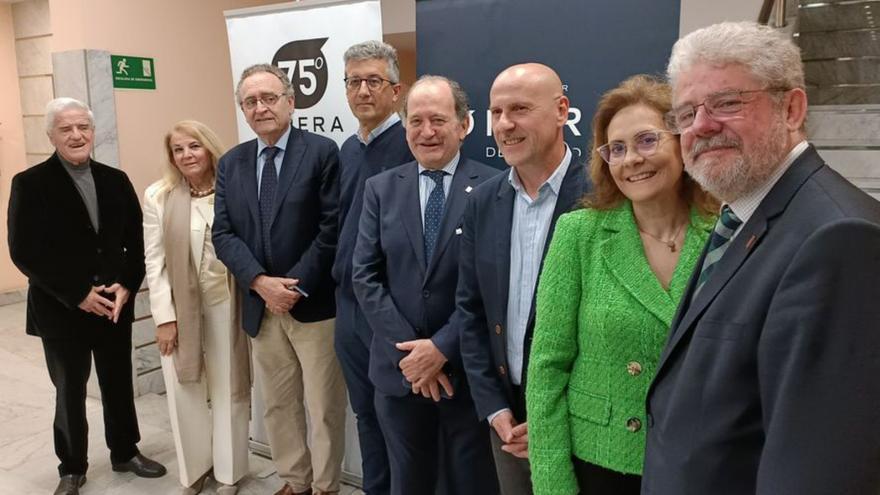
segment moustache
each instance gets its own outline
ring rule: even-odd
[[[694,141],[690,154],[694,158],[703,153],[711,150],[728,148],[741,149],[742,145],[741,141],[737,138],[720,134],[707,138],[699,138]]]

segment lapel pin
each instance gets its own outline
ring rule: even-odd
[[[470,193],[473,189],[473,187],[469,185],[465,188],[465,192],[467,193]]]
[[[455,229],[455,234],[457,235],[461,235],[463,233],[463,229],[459,227]]]
[[[753,234],[748,240],[746,244],[747,251],[748,250],[750,250],[754,245],[757,239],[756,235]]]

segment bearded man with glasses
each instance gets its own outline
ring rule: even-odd
[[[235,93],[246,121],[258,137],[234,147],[219,159],[216,184],[213,241],[218,258],[230,269],[239,286],[242,328],[252,337],[254,362],[266,407],[264,415],[267,433],[278,475],[286,483],[275,495],[338,493],[344,449],[345,393],[343,376],[333,348],[335,304],[333,282],[329,276],[337,242],[338,196],[338,148],[332,140],[290,126],[295,99],[287,74],[271,64],[257,64],[244,70]],[[307,435],[306,406],[312,430]]]
[[[788,495],[863,494],[880,492],[880,408],[880,389],[875,382],[880,370],[880,312],[875,289],[880,273],[880,204],[831,169],[807,141],[804,124],[808,107],[800,51],[790,38],[768,27],[747,23],[722,23],[693,32],[675,43],[667,70],[673,90],[673,110],[666,115],[670,127],[679,132],[685,169],[697,182],[722,201],[721,215],[682,299],[647,398],[648,433],[641,494],[662,495]]]

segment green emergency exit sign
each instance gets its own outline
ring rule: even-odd
[[[114,88],[137,89],[142,89],[155,90],[156,88],[154,59],[140,57],[121,55],[111,55],[111,60]]]

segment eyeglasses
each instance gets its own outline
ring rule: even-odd
[[[633,138],[634,148],[636,153],[643,157],[649,157],[655,153],[660,143],[660,136],[663,134],[674,134],[673,132],[664,130],[649,130],[636,134]],[[596,149],[603,160],[611,166],[618,166],[624,162],[628,149],[627,143],[618,140],[610,142],[601,146]]]
[[[720,122],[737,118],[745,105],[754,100],[758,93],[763,92],[771,93],[789,91],[784,88],[764,88],[755,90],[727,91],[709,95],[702,103],[695,105],[683,105],[669,111],[665,116],[667,126],[676,133],[681,133],[693,125],[699,107],[703,106],[708,116],[714,120]]]
[[[263,94],[258,97],[248,97],[241,102],[242,107],[247,110],[252,110],[257,107],[258,103],[262,103],[265,107],[272,107],[282,96],[286,96],[284,93],[280,94],[266,93],[268,94]]]
[[[363,82],[367,82],[367,86],[370,91],[377,91],[383,87],[384,83],[397,84],[393,81],[374,76],[366,78],[352,77],[348,77],[344,79],[345,84],[347,91],[358,91]]]

